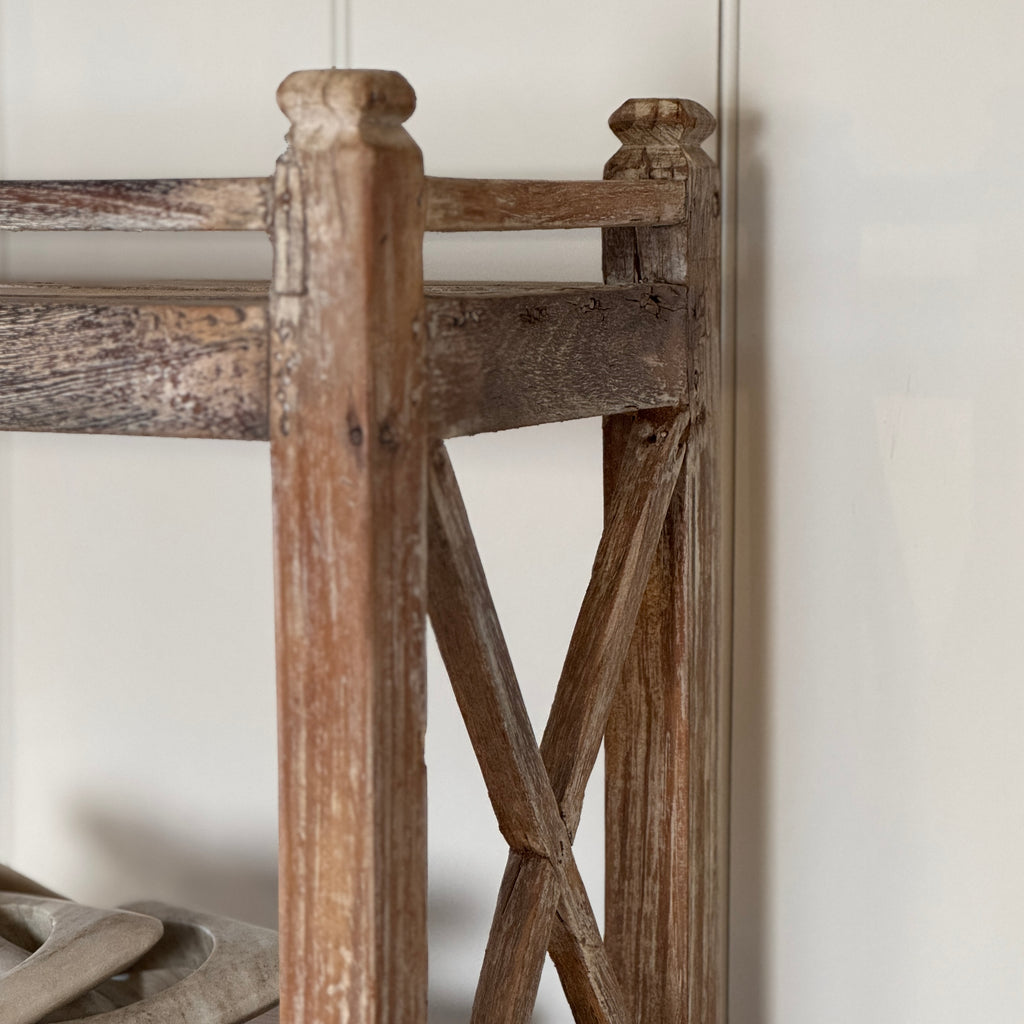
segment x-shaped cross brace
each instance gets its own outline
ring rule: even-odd
[[[527,1024],[532,1012],[546,949],[550,950],[577,1024],[627,1024],[624,1002],[571,849],[587,783],[597,757],[666,514],[683,461],[689,421],[685,409],[639,413],[625,445],[590,582],[572,636],[543,740],[538,748],[511,662],[451,465],[442,444],[432,452],[430,469],[429,552],[429,608],[434,630],[503,835],[510,849],[473,1008],[472,1024]]]

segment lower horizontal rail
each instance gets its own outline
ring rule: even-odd
[[[451,437],[678,404],[682,397],[686,303],[685,287],[664,285],[625,287],[549,286],[517,292],[427,294],[426,313],[428,325],[432,419],[436,436]]]
[[[79,289],[9,286],[0,290],[0,429],[259,440],[268,438],[268,307],[265,287],[243,282],[233,293],[227,283],[162,285],[146,289]],[[686,291],[680,286],[523,285],[445,284],[426,287],[426,308],[432,433],[449,437],[676,404],[683,398]]]
[[[68,181],[0,181],[0,230],[74,230],[169,231],[214,230],[234,231],[267,230],[269,223],[270,182],[265,178],[94,180]]]

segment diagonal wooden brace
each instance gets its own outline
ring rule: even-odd
[[[605,953],[599,930],[571,851],[586,782],[593,767],[666,510],[683,458],[689,421],[685,412],[665,410],[638,416],[628,440],[616,499],[612,504],[559,685],[543,748],[538,748],[518,686],[450,463],[441,445],[431,458],[429,517],[429,608],[435,632],[502,831],[511,848],[474,1005],[473,1021],[529,1021],[546,949],[550,950],[578,1024],[619,1024],[626,1020],[620,989]],[[520,965],[516,976],[509,977],[508,963]]]

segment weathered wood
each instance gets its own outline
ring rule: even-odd
[[[173,303],[78,296],[76,302],[42,296],[15,298],[0,294],[0,425],[4,429],[256,439],[267,437],[267,301],[241,297],[227,305],[212,298],[178,299]]]
[[[267,282],[168,282],[145,286],[0,286],[0,429],[264,439],[268,437]],[[681,402],[686,290],[664,285],[615,288],[594,285],[442,283],[425,288],[431,434],[449,437]]]
[[[481,285],[478,292],[427,293],[432,428],[436,436],[449,437],[673,404],[680,400],[686,301],[685,290],[643,286],[620,289],[587,286],[490,292],[490,285]]]
[[[0,282],[0,299],[20,299],[69,304],[100,301],[123,300],[127,302],[192,302],[200,300],[233,302],[243,300],[266,301],[269,291],[269,283],[265,280],[228,280],[216,279],[170,280],[106,283]]]
[[[719,392],[718,185],[716,168],[699,146],[715,126],[710,113],[690,101],[632,100],[623,105],[609,121],[623,146],[606,167],[605,176],[629,180],[685,178],[689,189],[685,226],[604,231],[604,270],[609,283],[665,282],[688,285],[687,363],[682,383],[693,423],[683,469],[672,501],[606,736],[606,940],[635,1019],[720,1024],[726,1019],[727,688],[719,673],[719,484],[717,462]],[[606,501],[617,491],[627,417],[615,417],[605,424]]]
[[[470,1018],[473,1024],[523,1024],[531,1019],[545,957],[559,902],[558,880],[548,861],[532,854],[512,851],[500,889]]]
[[[518,858],[515,878],[507,875],[496,907],[490,947],[474,1004],[473,1021],[529,1021],[545,947],[550,946],[577,1020],[595,1024],[621,1024],[625,1019],[617,981],[605,955],[599,929],[571,852],[571,841],[558,808],[513,669],[455,477],[444,448],[438,444],[431,459],[428,543],[428,603],[436,637],[503,835]],[[507,954],[522,946],[539,951],[525,971],[509,973]],[[552,900],[560,910],[537,931],[536,902]]]
[[[691,422],[686,411],[645,412],[632,418],[592,575],[574,630],[540,748],[563,819],[572,837],[578,826],[585,788],[602,743],[606,721],[650,571],[665,516],[687,448]]]
[[[578,825],[585,787],[599,750],[614,689],[617,684],[664,517],[685,451],[688,424],[686,412],[638,413],[628,440],[613,510],[606,523],[598,549],[591,578],[569,646],[540,750],[570,843]],[[506,946],[518,944],[505,933],[526,927],[529,921],[509,914],[495,915],[481,978],[496,976],[498,968],[492,961]],[[595,1003],[581,1001],[578,994],[596,990],[580,976],[579,961],[559,958],[555,961],[579,1022],[588,1020]],[[506,866],[504,888],[517,868],[514,850]],[[536,964],[519,962],[526,977],[531,977]],[[561,940],[551,947],[555,954],[569,952]]]
[[[414,108],[414,93],[402,77],[391,72],[298,72],[284,81],[277,97],[291,124],[288,149],[280,163],[274,237],[276,260],[301,252],[301,269],[275,267],[276,289],[271,303],[271,444],[275,528],[280,807],[281,1018],[287,1024],[426,1024],[426,783],[424,766],[425,686],[427,407],[423,318],[421,152],[401,126]],[[301,216],[293,203],[295,181],[301,188]],[[293,232],[302,231],[304,242],[296,248]]]
[[[13,963],[0,977],[0,1019],[6,1024],[35,1024],[48,1014],[70,1001],[87,993],[97,984],[136,961],[160,939],[164,928],[159,921],[148,915],[123,911],[100,910],[63,900],[17,893],[0,893],[0,932],[9,943],[31,952],[20,962]]]
[[[177,230],[267,230],[272,183],[266,178],[0,181],[0,231],[51,230]],[[425,182],[426,230],[437,232],[590,228],[617,225],[677,224],[686,213],[686,182],[556,181],[442,178],[426,178]]]
[[[264,178],[233,178],[211,179],[180,179],[45,181],[0,181],[0,231],[51,230],[187,231],[192,230],[246,231],[268,229],[270,182]]]
[[[440,232],[591,228],[618,225],[654,225],[679,223],[686,214],[686,187],[684,181],[652,182],[558,181],[440,178],[426,178],[426,230]]]

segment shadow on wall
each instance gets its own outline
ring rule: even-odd
[[[735,325],[736,340],[735,514],[730,874],[730,1019],[745,1024],[763,1024],[766,1018],[770,947],[768,885],[771,748],[768,721],[770,702],[768,668],[770,629],[768,582],[771,578],[770,533],[772,502],[768,436],[771,422],[768,394],[766,339],[767,244],[766,169],[758,151],[758,116],[744,112],[739,120],[736,296],[738,303]]]
[[[82,856],[94,878],[90,893],[73,893],[72,897],[110,906],[141,898],[156,899],[224,915],[268,927],[277,928],[277,883],[276,836],[261,850],[253,843],[229,846],[215,844],[210,837],[185,836],[179,828],[129,819],[109,807],[95,805],[76,808],[76,830],[82,838]],[[432,878],[428,911],[431,948],[441,961],[445,950],[457,947],[468,926],[474,922],[480,911],[455,873],[448,877]],[[431,985],[429,1017],[431,1024],[463,1024],[470,1019],[476,972],[472,969],[457,981],[451,973]],[[547,1024],[547,1019],[539,1011],[533,1015],[533,1024]]]
[[[84,857],[95,879],[94,888],[87,898],[103,905],[115,905],[138,899],[155,899],[221,914],[267,927],[277,928],[277,880],[276,835],[261,849],[254,843],[234,845],[213,844],[212,837],[187,836],[179,829],[126,818],[112,808],[93,805],[75,808],[75,827],[82,840]]]

